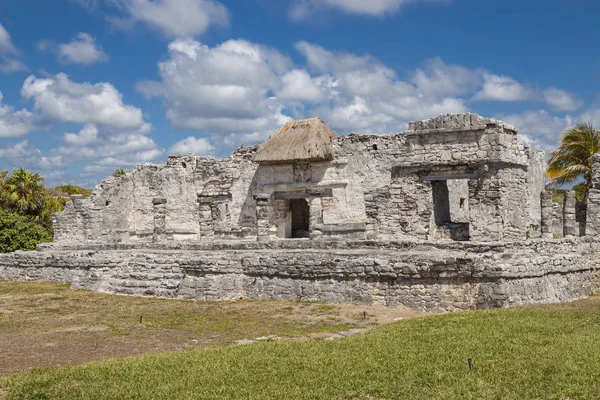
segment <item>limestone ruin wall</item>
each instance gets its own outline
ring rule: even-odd
[[[541,223],[540,195],[544,184],[544,155],[527,148],[518,137],[516,128],[502,122],[481,117],[475,114],[456,114],[411,123],[407,132],[387,135],[349,135],[335,138],[333,145],[335,158],[327,161],[303,162],[292,160],[277,165],[253,162],[256,147],[241,147],[225,160],[188,155],[170,157],[166,165],[141,164],[124,176],[107,178],[95,189],[91,199],[82,199],[74,196],[64,211],[55,217],[55,243],[88,242],[113,243],[176,241],[199,241],[217,239],[279,239],[291,237],[290,200],[305,198],[309,207],[309,235],[314,239],[325,236],[364,239],[441,239],[449,237],[477,240],[495,240],[539,236]],[[257,210],[257,196],[263,200],[265,211]],[[446,204],[438,205],[432,200],[441,196]],[[260,222],[258,216],[262,211],[265,220]]]
[[[0,254],[0,279],[67,281],[74,288],[121,294],[209,300],[248,298],[372,304],[428,311],[451,311],[575,300],[599,291],[600,282],[600,155],[594,156],[593,183],[586,206],[577,204],[574,191],[568,191],[562,207],[552,202],[552,193],[544,189],[545,154],[531,150],[521,141],[514,126],[473,114],[452,114],[410,123],[407,132],[385,135],[351,135],[335,137],[320,119],[290,122],[261,146],[241,147],[225,160],[191,155],[169,157],[166,165],[138,164],[130,174],[105,179],[87,200],[74,195],[63,212],[55,215],[55,243],[39,245],[36,251]],[[298,133],[311,145],[290,148],[288,138]]]

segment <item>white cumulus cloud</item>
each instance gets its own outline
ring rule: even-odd
[[[226,7],[214,0],[111,0],[111,4],[117,5],[118,9],[125,12],[126,17],[114,17],[110,19],[116,26],[126,27],[139,22],[143,23],[156,30],[168,37],[181,37],[188,38],[202,34],[212,25],[227,25],[229,21],[229,13]]]
[[[137,82],[137,89],[146,96],[161,98],[166,108],[166,115],[175,128],[192,129],[211,136],[208,142],[186,139],[187,148],[199,146],[199,152],[205,153],[211,151],[205,145],[222,142],[228,145],[261,142],[289,120],[317,116],[321,117],[340,135],[351,131],[378,133],[397,132],[406,129],[408,121],[428,118],[443,113],[469,112],[471,102],[477,100],[504,101],[523,101],[552,104],[554,109],[566,110],[580,105],[576,96],[558,89],[535,90],[508,76],[495,74],[482,68],[472,68],[446,63],[439,58],[430,59],[404,79],[393,69],[368,54],[356,54],[328,49],[308,42],[298,42],[295,47],[303,57],[303,62],[296,64],[288,57],[275,50],[262,45],[242,40],[231,40],[212,47],[191,39],[179,39],[170,42],[168,56],[158,64],[161,80]],[[543,111],[507,116],[508,121],[524,127],[530,137],[547,148],[569,120],[566,116],[555,116]],[[179,143],[171,151],[187,152]]]
[[[148,96],[159,95],[164,97],[167,110],[167,117],[176,128],[193,129],[213,134],[229,134],[236,133],[269,132],[288,120],[281,112],[282,106],[271,94],[280,85],[279,76],[287,71],[291,64],[288,58],[274,50],[242,40],[231,40],[212,48],[193,40],[176,40],[169,44],[169,59],[159,63],[161,82],[144,82],[138,85],[138,89]]]
[[[122,95],[112,84],[104,82],[95,84],[74,82],[65,74],[60,73],[52,77],[44,78],[37,78],[32,75],[26,79],[20,92],[26,99],[33,99],[35,109],[51,121],[58,122],[92,123],[101,124],[118,128],[133,128],[141,126],[144,122],[141,110],[135,106],[123,104]]]
[[[474,100],[516,101],[521,101],[531,99],[532,95],[532,91],[517,81],[507,76],[496,75],[488,72],[483,72],[483,87],[474,95]]]
[[[0,149],[0,158],[15,168],[21,167],[37,169],[58,169],[63,167],[65,163],[61,155],[46,156],[37,148],[30,145],[27,140],[25,140],[10,146]]]
[[[117,129],[106,127],[102,127],[92,124],[87,124],[77,133],[64,133],[63,144],[52,152],[72,162],[85,161],[89,163],[84,170],[88,172],[106,171],[120,167],[133,165],[140,162],[153,161],[164,155],[164,151],[148,135],[151,129],[151,124],[145,124],[135,130]]]
[[[482,74],[480,70],[474,70],[458,65],[451,65],[444,63],[439,57],[425,61],[423,68],[415,71],[412,77],[412,81],[418,88],[420,92],[424,94],[445,95],[456,96],[470,93],[480,85],[482,81]]]
[[[500,114],[495,117],[516,126],[519,130],[519,134],[527,138],[533,147],[542,149],[548,152],[554,150],[558,144],[562,133],[577,122],[577,119],[568,115],[561,117],[552,115],[545,110],[527,111],[517,114]]]
[[[410,120],[425,118],[442,113],[467,111],[467,108],[461,98],[446,95],[447,89],[433,90],[434,84],[430,84],[426,93],[420,92],[418,86],[398,78],[396,72],[369,55],[359,55],[326,49],[320,46],[300,41],[296,46],[299,52],[305,56],[308,67],[317,75],[312,79],[328,82],[326,99],[316,108],[315,113],[324,118],[333,127],[343,131],[352,130],[379,132],[399,131],[404,129]]]
[[[572,93],[561,90],[554,88],[550,88],[545,90],[543,94],[545,102],[552,107],[555,111],[574,111],[580,108],[584,104],[578,97]]]
[[[18,58],[20,52],[14,45],[10,35],[6,29],[0,23],[0,73],[8,73],[21,71],[25,71],[29,68],[21,61]]]
[[[18,51],[12,42],[11,36],[1,23],[0,26],[0,54],[4,55],[11,54],[18,54]]]
[[[306,19],[323,9],[329,8],[338,10],[349,14],[364,15],[375,17],[380,17],[386,14],[394,13],[400,10],[404,5],[420,1],[423,2],[442,2],[446,0],[294,0],[291,5],[289,10],[290,16],[294,19]]]
[[[1,91],[0,93],[0,138],[15,137],[24,135],[35,129],[38,125],[38,117],[33,113],[25,109],[17,110],[13,107],[8,105],[3,105],[2,102],[3,96]]]
[[[204,138],[198,138],[191,136],[175,143],[169,150],[169,154],[172,155],[194,154],[199,155],[208,155],[213,153],[215,149],[208,139]]]
[[[277,93],[277,97],[282,100],[292,102],[313,103],[324,99],[324,94],[322,88],[318,87],[323,84],[327,85],[327,82],[323,81],[315,81],[306,70],[295,69],[284,74],[281,78],[281,88]]]
[[[36,45],[37,49],[43,52],[51,52],[56,53],[60,62],[66,64],[73,64],[88,65],[105,62],[109,60],[109,56],[104,52],[101,46],[96,43],[96,39],[92,36],[86,33],[80,32],[75,39],[68,43],[61,44],[57,44],[51,40],[39,40]]]

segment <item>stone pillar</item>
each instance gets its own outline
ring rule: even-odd
[[[592,158],[592,187],[595,189],[600,190],[600,153],[596,153]]]
[[[502,240],[503,236],[503,221],[500,209],[501,196],[500,185],[497,178],[493,176],[489,178],[470,179],[468,184],[469,190],[469,232],[471,241],[495,241]]]
[[[152,201],[153,207],[154,221],[153,242],[159,242],[163,241],[167,239],[166,226],[166,206],[167,200],[164,198],[153,198]]]
[[[600,235],[600,189],[590,188],[588,194],[587,200],[586,221],[586,235]]]
[[[541,232],[542,238],[553,238],[552,226],[553,222],[553,211],[552,192],[545,190],[541,192]]]
[[[198,200],[199,206],[199,233],[201,238],[210,238],[214,237],[214,227],[212,215],[212,198],[200,197],[199,195]]]
[[[596,153],[592,158],[592,188],[589,189],[587,201],[586,224],[586,235],[600,235],[600,153]]]
[[[310,239],[319,239],[322,235],[322,231],[319,229],[323,222],[322,215],[322,202],[321,197],[316,196],[312,196],[308,198],[309,204],[309,221]]]
[[[254,199],[256,202],[257,235],[257,241],[268,241],[270,234],[269,211],[269,202],[270,196],[266,194],[255,194]]]
[[[578,224],[576,221],[576,199],[574,190],[565,191],[565,195],[563,205],[563,234],[565,237],[572,236],[578,236]]]

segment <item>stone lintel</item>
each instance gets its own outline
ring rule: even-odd
[[[311,197],[333,197],[333,193],[331,188],[308,188],[303,191],[283,192],[275,192],[275,200],[282,200],[305,199]]]
[[[431,175],[421,176],[419,179],[422,181],[435,181],[443,180],[466,179],[475,179],[479,177],[479,174],[475,173],[459,173],[457,174],[449,174]]]
[[[197,197],[197,202],[199,203],[208,204],[224,202],[227,202],[232,200],[232,195],[230,194],[208,195],[198,194]]]
[[[265,193],[257,193],[253,195],[253,199],[258,202],[268,202],[270,198],[270,195]]]

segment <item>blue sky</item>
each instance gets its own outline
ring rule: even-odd
[[[320,115],[336,133],[388,133],[406,130],[407,121],[428,118],[443,113],[469,111],[511,122],[534,147],[551,151],[563,131],[580,120],[600,124],[600,56],[598,50],[600,2],[589,0],[251,0],[0,0],[0,169],[23,167],[42,172],[47,184],[74,183],[92,187],[118,167],[130,168],[138,162],[164,162],[169,154],[192,153],[225,157],[240,144],[260,143],[287,120]]]

